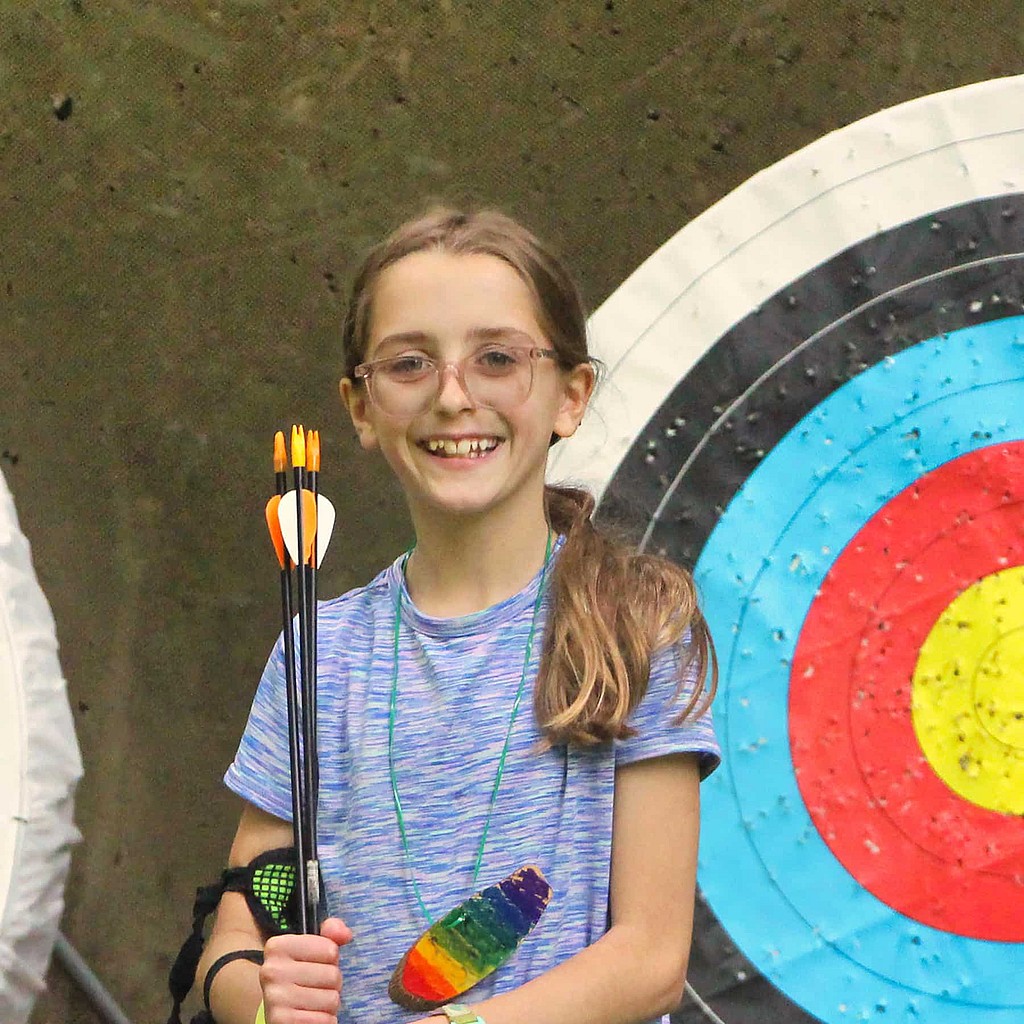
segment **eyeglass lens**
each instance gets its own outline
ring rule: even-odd
[[[413,360],[401,357],[378,364],[370,378],[371,396],[384,411],[393,415],[415,415],[427,409],[439,391],[442,373],[452,370],[460,385],[474,404],[499,410],[513,407],[525,401],[533,387],[533,360],[528,349],[488,349],[442,367],[432,361],[420,358]]]

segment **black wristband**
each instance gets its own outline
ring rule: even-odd
[[[257,964],[262,964],[264,960],[263,950],[253,949],[229,951],[217,959],[211,966],[206,975],[203,990],[203,1000],[207,1010],[210,1011],[210,996],[212,983],[218,971],[231,962],[241,959]]]

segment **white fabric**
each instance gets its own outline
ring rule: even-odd
[[[37,994],[41,991],[63,908],[63,892],[72,846],[80,837],[72,822],[73,792],[83,770],[59,660],[53,616],[33,571],[28,541],[20,531],[10,491],[0,474],[0,1023],[23,1024],[28,1018]]]

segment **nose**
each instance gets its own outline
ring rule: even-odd
[[[466,387],[459,363],[449,362],[440,367],[438,371],[438,393],[436,399],[437,406],[446,411],[455,412],[475,408],[476,404]]]

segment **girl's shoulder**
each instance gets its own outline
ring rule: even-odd
[[[334,597],[318,602],[318,621],[323,624],[329,624],[333,622],[366,622],[371,620],[375,613],[382,611],[390,612],[394,602],[393,589],[401,560],[400,555],[395,561],[380,571],[374,578],[364,585],[354,588]]]

